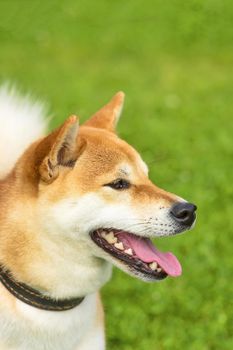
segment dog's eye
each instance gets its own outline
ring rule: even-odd
[[[110,183],[103,185],[106,186],[110,187],[116,190],[121,190],[128,189],[130,187],[130,183],[127,180],[123,179],[117,179]]]

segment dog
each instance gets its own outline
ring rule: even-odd
[[[173,253],[162,253],[152,243],[151,238],[174,235],[192,228],[196,217],[196,206],[173,194],[159,188],[148,179],[148,167],[134,148],[118,137],[115,130],[124,103],[124,93],[118,92],[106,105],[80,126],[76,116],[71,116],[59,127],[45,137],[43,133],[46,125],[41,104],[31,102],[28,97],[20,97],[16,92],[4,87],[0,93],[0,175],[0,350],[105,350],[104,317],[99,290],[111,278],[112,264],[130,275],[149,282],[159,281],[168,276],[175,277],[181,275],[181,265]]]

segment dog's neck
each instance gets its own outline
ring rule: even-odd
[[[103,284],[107,282],[111,275],[111,265],[102,259],[93,256],[87,243],[83,240],[77,238],[76,240],[63,237],[45,232],[41,226],[36,209],[36,201],[29,200],[22,194],[16,195],[17,191],[10,186],[5,182],[0,185],[1,198],[0,203],[2,208],[4,208],[4,215],[0,215],[0,263],[12,272],[12,275],[19,281],[28,285],[44,294],[52,298],[71,298],[82,297],[98,290]]]
[[[42,310],[51,311],[66,311],[72,309],[80,304],[84,299],[84,297],[64,299],[53,299],[49,297],[44,295],[31,287],[17,281],[12,277],[11,272],[6,270],[0,266],[0,281],[10,293],[23,302],[29,305]]]

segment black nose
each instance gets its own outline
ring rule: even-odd
[[[196,216],[195,212],[197,208],[195,204],[183,202],[179,202],[179,203],[174,204],[171,209],[171,213],[177,222],[184,225],[188,225],[188,226],[192,225],[195,220]]]

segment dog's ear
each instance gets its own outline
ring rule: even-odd
[[[125,94],[122,92],[118,92],[117,94],[113,96],[113,97],[108,104],[107,104],[98,111],[88,120],[84,123],[84,125],[93,127],[98,128],[105,129],[109,131],[114,132],[121,113],[123,107],[124,99]]]
[[[45,182],[50,183],[54,181],[59,175],[59,166],[73,167],[74,164],[77,158],[77,138],[78,130],[79,126],[78,121],[76,116],[70,116],[65,122],[62,126],[50,134],[44,139],[40,143],[37,148],[36,152],[38,156],[37,160],[37,164],[39,168],[39,174],[41,179]]]

